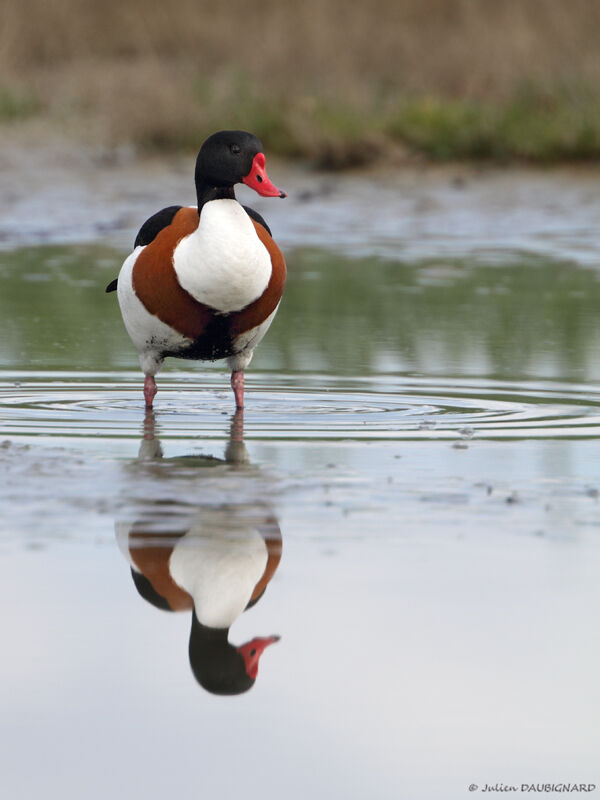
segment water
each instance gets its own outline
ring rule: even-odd
[[[136,356],[122,328],[114,295],[102,294],[123,258],[118,247],[69,243],[7,249],[0,254],[0,471],[2,599],[5,652],[0,664],[2,771],[7,797],[145,795],[363,798],[463,798],[473,785],[597,780],[600,644],[598,637],[600,366],[597,317],[600,298],[594,235],[586,228],[584,256],[575,259],[578,219],[565,219],[558,238],[539,248],[521,220],[523,249],[476,246],[486,236],[465,234],[462,255],[439,241],[421,245],[405,230],[394,253],[392,233],[362,234],[361,258],[329,240],[327,249],[293,247],[300,223],[283,231],[290,277],[281,311],[246,375],[246,410],[235,415],[224,366],[171,361],[160,374],[154,414],[145,414]],[[272,636],[251,686],[239,647]],[[221,619],[218,642],[207,626],[192,624],[193,597],[200,622]],[[323,236],[311,204],[303,222]],[[225,674],[233,697],[213,694]],[[345,206],[331,202],[328,231]]]

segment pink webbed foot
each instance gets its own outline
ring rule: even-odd
[[[231,377],[231,384],[234,394],[237,409],[243,409],[244,405],[244,370],[237,370],[232,372]]]
[[[153,400],[157,392],[157,388],[155,380],[152,375],[146,375],[144,383],[144,394],[146,409],[151,409],[153,405]]]

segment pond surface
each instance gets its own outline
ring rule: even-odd
[[[120,320],[115,297],[102,291],[118,271],[124,252],[119,241],[77,243],[65,228],[47,244],[8,246],[0,254],[0,504],[4,655],[0,663],[2,771],[6,797],[196,796],[266,798],[462,798],[471,784],[598,783],[600,552],[600,328],[600,250],[592,224],[597,205],[582,216],[559,205],[554,239],[539,235],[539,215],[514,208],[519,246],[484,233],[507,216],[489,207],[484,227],[436,242],[389,220],[379,231],[363,227],[358,256],[334,233],[345,208],[326,195],[307,201],[305,247],[298,247],[302,225],[285,227],[283,203],[276,211],[290,272],[284,303],[247,373],[245,414],[236,416],[224,366],[171,361],[160,374],[154,413],[145,415],[137,359]],[[440,206],[453,188],[439,186]]]

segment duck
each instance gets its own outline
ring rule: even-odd
[[[282,555],[282,534],[279,523],[269,504],[262,499],[239,503],[218,505],[194,501],[166,505],[158,499],[148,498],[134,520],[116,521],[115,532],[119,548],[129,566],[135,590],[144,601],[162,611],[188,613],[191,619],[188,649],[189,664],[194,678],[203,689],[215,695],[236,695],[248,691],[257,681],[260,659],[266,648],[280,640],[279,634],[256,636],[240,644],[230,641],[230,630],[238,618],[261,600],[279,565]],[[223,458],[205,457],[204,469],[217,469],[226,465],[238,467],[248,462],[243,436],[243,412],[237,410],[231,421],[229,440]],[[155,411],[148,411],[145,415],[138,459],[141,464],[155,464],[164,460],[162,447],[157,433]],[[174,467],[189,463],[186,456],[166,460]]]
[[[286,280],[285,260],[264,218],[255,210],[238,202],[233,191],[236,184],[243,183],[264,197],[286,198],[287,194],[275,186],[268,177],[263,145],[256,135],[241,130],[221,130],[208,137],[201,146],[195,165],[196,206],[167,206],[146,220],[136,236],[133,252],[126,258],[117,278],[106,287],[106,292],[116,291],[125,327],[138,352],[141,370],[144,374],[144,397],[146,410],[152,409],[157,390],[155,377],[167,357],[207,361],[227,359],[236,409],[244,408],[244,375],[256,347],[265,335],[278,310]]]
[[[129,562],[132,579],[137,593],[149,604],[164,611],[191,613],[188,655],[192,674],[201,687],[212,694],[242,694],[253,686],[257,678],[260,657],[269,646],[280,640],[280,635],[256,636],[241,644],[234,644],[229,639],[230,628],[242,613],[253,607],[262,597],[281,559],[281,532],[277,521],[265,507],[257,506],[196,507],[187,519],[160,515],[156,520],[140,519],[131,524],[117,522],[116,533],[121,550]]]
[[[261,505],[246,506],[196,507],[187,519],[162,515],[156,519],[140,519],[132,524],[118,524],[116,531],[121,550],[129,562],[132,581],[138,594],[148,603],[163,611],[190,613],[191,621],[188,648],[189,662],[193,676],[201,687],[212,694],[241,694],[251,688],[257,679],[260,659],[266,648],[280,640],[280,635],[256,636],[238,645],[229,641],[230,629],[235,621],[261,599],[279,564],[282,550],[280,529],[276,519]]]

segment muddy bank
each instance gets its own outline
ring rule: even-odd
[[[264,199],[242,186],[237,195],[265,215],[283,248],[323,247],[358,255],[378,254],[398,260],[473,255],[483,260],[494,260],[499,252],[532,253],[591,266],[600,265],[600,168],[555,168],[547,170],[516,168],[482,168],[467,164],[441,167],[380,168],[341,174],[322,173],[269,158],[269,172],[290,194],[285,202]],[[101,242],[125,250],[129,248],[142,221],[157,210],[173,203],[194,203],[193,155],[141,159],[127,148],[109,150],[46,137],[34,129],[25,135],[3,131],[0,160],[3,188],[0,200],[0,247],[11,248],[28,244]]]

